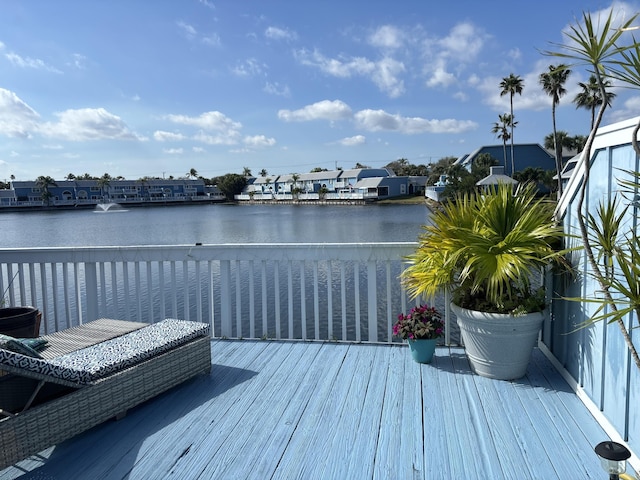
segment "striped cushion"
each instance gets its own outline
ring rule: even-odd
[[[197,322],[171,319],[160,322],[95,345],[72,352],[46,361],[29,357],[5,350],[0,350],[0,365],[5,364],[81,384],[87,384],[155,356],[198,337],[207,336],[209,332],[209,325]]]

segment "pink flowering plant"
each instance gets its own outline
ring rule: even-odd
[[[444,324],[442,320],[441,315],[434,307],[427,305],[420,305],[412,308],[408,314],[399,313],[397,322],[393,325],[393,334],[398,337],[405,339],[417,340],[420,339],[436,339],[442,336],[444,332]]]

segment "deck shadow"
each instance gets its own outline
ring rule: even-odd
[[[193,378],[129,410],[126,416],[120,420],[111,419],[54,447],[43,454],[37,454],[9,468],[17,474],[24,472],[20,479],[43,478],[39,473],[40,468],[46,469],[46,478],[90,478],[85,475],[99,464],[111,463],[111,467],[106,467],[107,471],[119,470],[123,479],[139,459],[139,452],[144,443],[151,437],[162,435],[164,430],[170,430],[181,421],[194,422],[187,417],[196,417],[199,411],[204,411],[208,403],[229,390],[254,377],[259,373],[251,370],[223,365],[213,364],[211,373]],[[101,447],[105,454],[99,458],[78,455],[79,451],[100,451]],[[126,437],[122,437],[122,431],[127,431]],[[70,457],[75,460],[70,464]]]

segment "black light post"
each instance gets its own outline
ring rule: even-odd
[[[609,475],[609,480],[619,480],[619,474],[626,472],[626,461],[631,455],[630,451],[623,445],[612,441],[605,441],[598,444],[595,448],[595,452],[600,458],[602,467]]]

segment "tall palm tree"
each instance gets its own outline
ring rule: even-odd
[[[502,140],[503,144],[503,148],[504,166],[506,170],[507,164],[506,145],[507,141],[511,138],[511,134],[509,133],[509,129],[512,123],[512,118],[510,114],[506,113],[498,116],[499,120],[498,122],[494,122],[491,132],[497,134],[497,138]]]
[[[100,187],[103,201],[105,197],[105,189],[108,188],[111,182],[112,178],[108,173],[106,173],[96,181],[98,187]]]
[[[194,179],[198,177],[198,173],[196,169],[195,168],[191,168],[187,174],[186,173],[187,178],[192,178]]]
[[[566,94],[566,90],[564,86],[571,71],[565,64],[551,65],[547,68],[550,70],[539,75],[539,81],[543,89],[552,99],[552,113],[553,135],[554,140],[553,145],[555,157],[556,168],[556,172],[558,179],[558,187],[557,194],[559,199],[562,193],[562,180],[561,176],[562,166],[562,146],[556,137],[557,132],[556,121],[556,105],[558,105],[561,97]]]
[[[269,174],[268,173],[266,169],[261,169],[259,173],[259,174],[261,177],[265,177]]]
[[[576,105],[576,108],[584,108],[590,110],[591,116],[591,121],[590,128],[593,129],[595,120],[596,108],[603,104],[603,98],[605,98],[607,107],[611,107],[612,101],[617,94],[607,91],[611,86],[611,82],[608,80],[603,78],[601,79],[605,92],[603,97],[597,77],[592,74],[589,79],[589,83],[579,82],[578,84],[582,89],[575,97],[573,101]]]
[[[50,191],[50,187],[58,186],[53,178],[49,176],[39,176],[36,180],[36,184],[41,190],[41,197],[48,207],[49,206],[52,195]]]
[[[514,146],[513,129],[515,125],[513,109],[513,98],[516,93],[521,95],[524,87],[524,80],[519,76],[512,73],[507,77],[503,78],[500,84],[501,91],[499,96],[510,95],[510,114],[512,119],[511,130],[510,134],[511,134],[511,174],[512,176],[515,170],[514,153]]]
[[[251,177],[252,176],[251,169],[248,167],[243,167],[243,176],[247,177]]]

